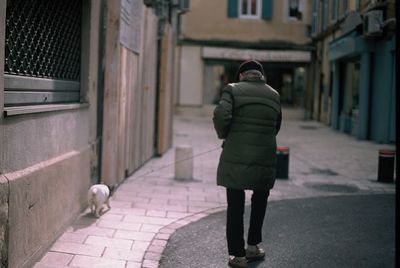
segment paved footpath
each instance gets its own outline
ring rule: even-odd
[[[174,146],[186,144],[193,146],[194,156],[194,179],[190,181],[174,181],[174,152],[173,148],[161,157],[152,159],[119,186],[111,201],[112,208],[98,219],[94,218],[85,211],[52,246],[39,262],[33,267],[101,267],[152,268],[158,267],[163,252],[171,235],[179,228],[214,213],[226,210],[225,188],[216,186],[215,180],[221,142],[216,138],[210,117],[180,115],[174,118]],[[360,193],[379,193],[392,194],[396,191],[394,184],[385,184],[376,182],[378,154],[378,150],[384,148],[394,148],[394,146],[376,144],[364,141],[359,141],[348,135],[333,130],[323,124],[317,122],[300,120],[303,114],[301,110],[285,109],[283,113],[284,121],[278,137],[279,146],[290,146],[290,180],[278,180],[271,193],[270,200],[282,200],[311,197],[319,197],[343,195],[352,195]]]

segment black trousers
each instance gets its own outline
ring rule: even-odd
[[[226,232],[229,256],[230,255],[241,257],[245,256],[244,239],[244,220],[245,190],[240,190],[227,188],[227,201],[228,205],[227,212],[227,219]],[[262,242],[262,227],[265,216],[268,198],[269,196],[269,191],[253,191],[251,199],[251,207],[250,224],[249,226],[247,244],[250,245],[256,245]]]

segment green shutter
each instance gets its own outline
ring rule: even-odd
[[[262,0],[262,19],[267,20],[271,20],[272,18],[272,8],[273,8],[272,4],[272,0]]]
[[[234,18],[238,17],[238,0],[228,0],[228,17],[230,18]]]

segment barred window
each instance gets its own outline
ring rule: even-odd
[[[80,84],[81,38],[82,0],[7,0],[6,21],[5,60],[4,66],[5,80],[5,106],[33,105],[37,104],[79,102],[80,98]]]

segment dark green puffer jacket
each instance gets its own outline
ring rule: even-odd
[[[282,115],[281,116],[280,96],[272,87],[268,86],[262,78],[248,78],[238,83],[228,84],[222,91],[221,99],[218,106],[215,108],[213,120],[215,129],[219,138],[224,139],[223,146],[217,173],[217,184],[228,188],[258,190],[268,190],[272,188],[275,182],[276,172],[276,136],[280,128]]]

